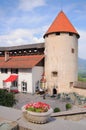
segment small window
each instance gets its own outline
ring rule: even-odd
[[[69,36],[73,36],[73,33],[69,33]]]
[[[52,74],[53,77],[57,77],[58,73],[57,71],[53,71]]]
[[[35,49],[34,52],[37,52],[37,49]]]
[[[15,73],[18,74],[18,69],[11,69],[11,73]]]
[[[1,73],[8,73],[8,69],[4,68],[1,68]]]
[[[72,47],[71,52],[74,53],[74,48],[73,49]]]
[[[31,52],[31,50],[28,51]]]
[[[56,32],[56,35],[60,35],[60,32]]]
[[[45,36],[48,37],[48,34]]]
[[[70,82],[70,88],[73,87],[73,82]]]
[[[14,81],[13,83],[12,81],[12,86],[14,87],[18,87],[18,81]]]

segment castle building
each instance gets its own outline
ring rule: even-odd
[[[54,90],[58,91],[56,92],[69,92],[73,86],[75,81],[77,81],[78,73],[78,38],[80,37],[78,33],[66,16],[63,11],[60,11],[58,15],[47,31],[44,35],[45,42],[43,43],[32,44],[26,45],[7,47],[0,47],[0,88],[7,87],[11,89],[16,89],[21,92],[24,91],[30,93],[35,93],[37,87],[40,87],[40,81],[45,85],[42,85],[47,87],[49,94],[53,94]]]

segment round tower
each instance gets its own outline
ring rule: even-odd
[[[61,11],[56,18],[49,28],[47,32],[46,32],[44,36],[45,40],[45,72],[48,88],[48,89],[51,94],[53,93],[53,89],[56,89],[58,94],[59,91],[60,92],[69,92],[73,86],[75,81],[77,81],[78,73],[78,38],[80,37],[78,33],[71,23],[67,17],[64,13],[65,12]]]

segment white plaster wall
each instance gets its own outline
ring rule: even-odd
[[[70,90],[69,83],[72,82],[77,81],[77,77],[78,71],[77,66],[78,68],[78,41],[76,37],[76,35],[70,36],[68,35],[70,34],[64,33],[59,34],[61,35],[57,35],[53,34],[47,36],[49,37],[45,37],[45,45],[46,51],[45,49],[46,54],[45,59],[45,70],[46,76],[48,83],[49,88],[52,88],[56,82],[57,86],[58,85],[59,92],[69,91]],[[58,72],[58,76],[56,78],[52,77],[51,71],[52,73],[52,71],[56,71]],[[71,52],[72,47],[74,49],[74,53]]]
[[[32,82],[33,90],[33,94],[35,92],[35,88],[38,81],[40,81],[40,80],[42,77],[43,72],[44,68],[45,67],[39,66],[35,66],[34,68],[33,66],[32,73],[33,74],[32,78],[33,84]]]
[[[32,93],[33,92],[32,85],[32,69],[19,69],[18,78],[19,76],[18,81],[19,84],[18,85],[19,91],[23,91],[22,90],[21,82],[23,81],[27,82],[27,91],[28,93]]]
[[[21,82],[23,81],[27,82],[27,92],[30,93],[34,93],[35,91],[35,87],[37,86],[35,86],[38,81],[42,78],[43,71],[43,67],[40,67],[37,66],[33,67],[33,69],[19,69],[18,72],[18,89],[21,93],[22,91],[22,87]],[[3,73],[0,72],[0,88],[7,87],[5,88],[10,88],[11,84],[11,82],[6,82],[6,86],[3,86],[3,80],[7,79],[11,74],[10,69],[8,69],[8,73],[7,74]]]
[[[8,73],[1,73],[1,70],[0,73],[0,88],[7,87],[5,88],[10,88],[11,84],[10,82],[6,83],[4,81],[4,87],[3,84],[3,80],[7,79],[10,75],[10,69],[8,69]]]

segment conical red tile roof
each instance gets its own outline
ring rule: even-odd
[[[54,33],[57,32],[68,32],[76,34],[78,37],[79,38],[80,37],[78,33],[67,17],[64,13],[65,12],[61,11],[60,12],[49,28],[47,32],[45,33],[44,37],[48,34]]]

